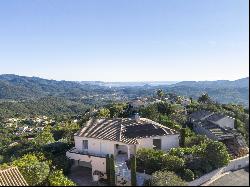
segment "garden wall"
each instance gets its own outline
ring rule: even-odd
[[[229,171],[237,170],[242,168],[250,166],[249,165],[249,155],[246,155],[246,156],[235,159],[230,161],[230,163],[226,166],[215,170],[193,181],[188,183],[188,186],[198,186],[207,182],[211,180],[213,180],[220,176],[222,174]]]

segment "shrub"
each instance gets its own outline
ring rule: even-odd
[[[150,182],[151,184],[151,186],[185,186],[187,185],[185,181],[184,181],[173,172],[165,171],[158,171],[154,173],[153,174]]]
[[[62,170],[58,170],[54,171],[50,174],[48,178],[49,184],[51,186],[76,186],[76,184],[72,181],[66,177],[64,175]]]
[[[172,171],[176,172],[184,168],[185,163],[184,159],[180,158],[179,157],[168,154],[164,156],[162,160],[162,169],[170,171]]]
[[[165,153],[163,151],[151,149],[150,149],[143,148],[138,150],[136,155],[137,159],[137,165],[138,171],[143,172],[145,169],[146,173],[151,174],[154,172],[162,169],[162,160]]]
[[[228,164],[230,159],[226,146],[221,142],[215,141],[208,141],[206,144],[203,157],[205,161],[206,160],[207,160],[211,166],[215,169],[222,167]]]
[[[48,163],[43,161],[44,162],[39,161],[39,158],[33,154],[29,154],[25,155],[19,159],[14,161],[13,164],[13,165],[18,167],[19,170],[22,174],[29,185],[36,185],[40,184],[47,179],[48,176],[50,171],[49,165]]]
[[[192,170],[188,169],[184,169],[180,172],[182,173],[180,174],[182,179],[188,182],[193,181],[195,177],[195,175]]]

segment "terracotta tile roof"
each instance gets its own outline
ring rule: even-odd
[[[178,134],[175,130],[168,128],[153,121],[145,118],[140,118],[139,122],[134,119],[128,118],[116,118],[114,119],[92,119],[86,123],[86,126],[77,133],[75,134],[76,136],[92,138],[107,140],[114,141],[122,142],[126,144],[138,144],[137,139],[141,138],[145,138],[155,136],[160,136]]]
[[[0,171],[0,186],[28,186],[28,185],[24,178],[19,171],[17,167],[12,167],[7,169],[1,170]]]

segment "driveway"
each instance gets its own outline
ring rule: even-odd
[[[238,170],[225,175],[222,177],[218,179],[209,185],[210,186],[249,186],[249,168],[245,168],[245,169]]]
[[[89,168],[84,167],[80,166],[75,166],[71,168],[71,171],[69,175],[68,176],[71,180],[75,182],[78,186],[104,186],[103,184],[97,183],[92,181],[92,170]]]

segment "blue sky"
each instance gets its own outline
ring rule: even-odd
[[[170,81],[193,80],[211,80],[226,79],[233,80],[248,76],[249,72],[249,4],[248,0],[72,0],[0,0],[0,74],[12,73],[20,75],[35,76],[59,80],[89,80],[112,81]]]

